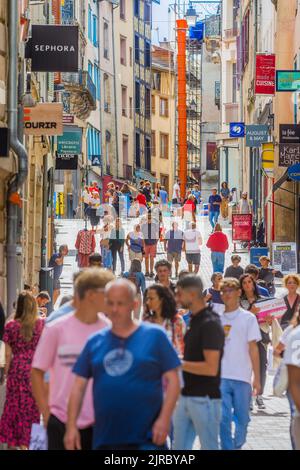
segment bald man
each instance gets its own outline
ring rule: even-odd
[[[93,378],[94,383],[93,390],[95,421],[93,440],[93,450],[166,450],[166,439],[170,429],[171,418],[180,390],[178,370],[180,363],[176,352],[163,329],[150,323],[138,323],[132,315],[137,303],[135,286],[127,280],[119,279],[108,284],[105,290],[106,312],[112,323],[112,327],[99,332],[88,341],[73,370],[75,377],[74,385],[70,397],[67,430],[65,437],[65,447],[70,450],[81,449],[80,436],[76,424],[85,390],[89,379]],[[163,392],[162,383],[167,384]]]

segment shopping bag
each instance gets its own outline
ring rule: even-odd
[[[35,423],[33,424],[32,424],[30,441],[29,450],[48,450],[47,434],[46,430],[44,426],[36,423]]]

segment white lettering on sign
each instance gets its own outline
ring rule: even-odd
[[[43,45],[35,45],[35,51],[38,52],[75,52],[75,47],[72,45],[47,45],[41,44]]]

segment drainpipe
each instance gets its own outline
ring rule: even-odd
[[[19,15],[18,0],[10,0],[9,5],[9,74],[8,78],[9,82],[8,105],[8,125],[10,132],[9,139],[10,149],[14,152],[17,157],[18,163],[18,173],[15,174],[9,184],[8,193],[8,198],[14,193],[21,189],[27,177],[28,169],[28,156],[25,148],[18,138],[18,94],[17,90],[18,74],[18,33]],[[18,211],[18,206],[8,200],[7,235],[7,313],[11,314],[20,281],[17,275],[17,256],[21,256],[21,247],[17,245]]]

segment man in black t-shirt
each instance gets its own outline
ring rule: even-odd
[[[176,292],[177,301],[182,307],[190,310],[191,314],[190,324],[184,339],[185,345],[184,356],[182,364],[184,385],[181,392],[181,396],[174,417],[174,450],[192,450],[195,436],[198,435],[202,450],[219,450],[218,440],[220,428],[221,412],[220,371],[224,345],[224,332],[219,317],[205,302],[202,282],[199,276],[188,275],[178,282]]]

